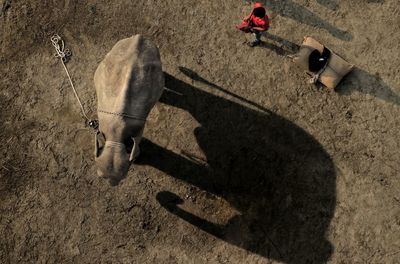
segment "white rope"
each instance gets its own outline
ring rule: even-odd
[[[324,72],[327,67],[329,63],[329,59],[328,59],[323,68],[319,70],[316,74],[315,73],[309,81],[310,84],[315,84],[317,83],[319,79],[321,74]],[[321,61],[321,57],[319,60]]]
[[[72,55],[71,51],[69,49],[65,49],[65,45],[64,42],[58,34],[51,36],[51,40],[52,44],[56,50],[56,54],[54,56],[60,59],[67,75],[72,88],[76,98],[79,104],[82,111],[83,116],[85,117],[87,121],[91,121],[90,120],[86,114],[82,104],[77,93],[67,68],[65,64],[70,56]]]

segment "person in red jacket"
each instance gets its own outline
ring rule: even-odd
[[[253,7],[252,11],[249,15],[244,18],[241,24],[236,26],[238,29],[243,31],[247,33],[254,33],[256,38],[255,40],[249,43],[249,45],[253,47],[260,44],[261,42],[261,32],[265,31],[269,29],[269,19],[266,13],[266,9],[264,7],[262,3],[256,2]]]

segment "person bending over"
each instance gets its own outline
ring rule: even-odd
[[[247,33],[254,33],[256,39],[248,43],[252,47],[259,45],[261,42],[261,35],[263,31],[267,31],[269,28],[269,19],[266,13],[266,10],[261,2],[256,2],[253,7],[253,9],[249,15],[244,18],[241,24],[236,26],[238,29]]]

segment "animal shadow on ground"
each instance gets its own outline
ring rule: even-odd
[[[333,162],[322,146],[304,130],[287,120],[269,111],[258,111],[199,89],[166,73],[166,87],[178,93],[165,91],[160,102],[188,111],[201,125],[193,131],[199,146],[206,156],[207,164],[189,156],[176,153],[161,147],[144,138],[141,144],[142,153],[137,163],[152,166],[165,173],[224,199],[240,213],[223,224],[217,224],[183,209],[179,206],[184,201],[177,195],[167,191],[159,192],[156,198],[166,210],[206,232],[229,243],[260,255],[289,263],[325,263],[330,257],[333,251],[333,245],[324,237],[334,213],[336,203],[335,180],[336,176]],[[196,74],[197,78],[214,88],[218,88]],[[185,71],[194,74],[190,69]]]
[[[370,95],[378,98],[385,101],[396,105],[400,105],[400,95],[396,94],[382,79],[378,74],[373,75],[364,70],[357,68],[355,68],[343,81],[336,90],[340,95],[349,95],[356,91]]]
[[[265,0],[259,2],[263,2],[268,11],[269,8],[272,12],[280,15],[297,21],[303,24],[306,24],[313,27],[318,27],[323,29],[329,32],[333,36],[344,41],[349,41],[353,38],[352,34],[346,31],[342,30],[327,22],[306,8],[292,0]],[[338,4],[332,0],[319,0],[318,2],[323,5],[329,8],[338,8]]]

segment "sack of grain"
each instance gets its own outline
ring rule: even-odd
[[[320,72],[317,80],[323,84],[328,88],[333,89],[337,86],[344,76],[348,74],[355,66],[346,61],[338,55],[329,49],[330,53],[330,56],[326,67]],[[315,73],[311,73],[309,69],[309,58],[311,54],[314,50],[318,50],[322,54],[324,50],[324,46],[316,40],[310,37],[305,37],[300,49],[295,59],[294,60],[299,66],[313,76]]]

